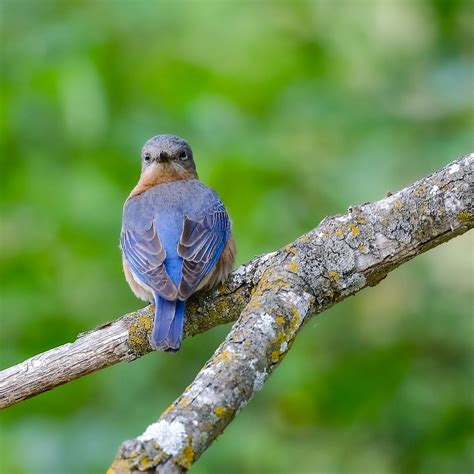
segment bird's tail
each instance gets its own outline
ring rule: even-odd
[[[173,351],[178,351],[181,345],[183,334],[183,326],[185,306],[185,302],[180,300],[172,301],[167,300],[155,294],[156,306],[154,324],[151,344],[154,350]]]

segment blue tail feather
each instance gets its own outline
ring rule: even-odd
[[[155,295],[155,301],[156,305],[154,325],[151,344],[154,350],[175,351],[179,350],[183,335],[183,326],[185,306],[185,302],[180,300],[172,301],[166,300],[158,295]]]

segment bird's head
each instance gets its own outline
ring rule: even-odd
[[[157,183],[177,180],[198,178],[191,148],[185,140],[177,136],[168,134],[154,136],[144,144],[141,152],[142,170],[142,176],[146,176],[149,179],[156,179]]]

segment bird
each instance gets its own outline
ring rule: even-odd
[[[225,281],[231,272],[235,261],[236,247],[229,215],[218,193],[199,180],[191,148],[186,140],[171,134],[159,134],[147,140],[141,151],[141,173],[138,182],[124,203],[120,239],[124,277],[134,294],[140,299],[155,304],[155,315],[150,344],[154,350],[176,352],[181,348],[186,301],[195,293],[205,288],[211,288]]]

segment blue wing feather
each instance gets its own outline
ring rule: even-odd
[[[229,217],[222,203],[219,201],[215,209],[198,220],[193,220],[186,217],[184,221],[183,229],[178,247],[178,255],[183,258],[182,277],[181,281],[178,287],[178,294],[181,299],[187,299],[198,288],[201,283],[216,265],[223,251],[229,237],[231,225]]]
[[[168,274],[164,263],[166,259],[166,252],[162,245],[153,225],[146,231],[141,233],[133,230],[123,230],[121,237],[121,248],[130,267],[137,279],[164,298],[169,300],[176,299],[177,293],[177,288],[171,280]]]

